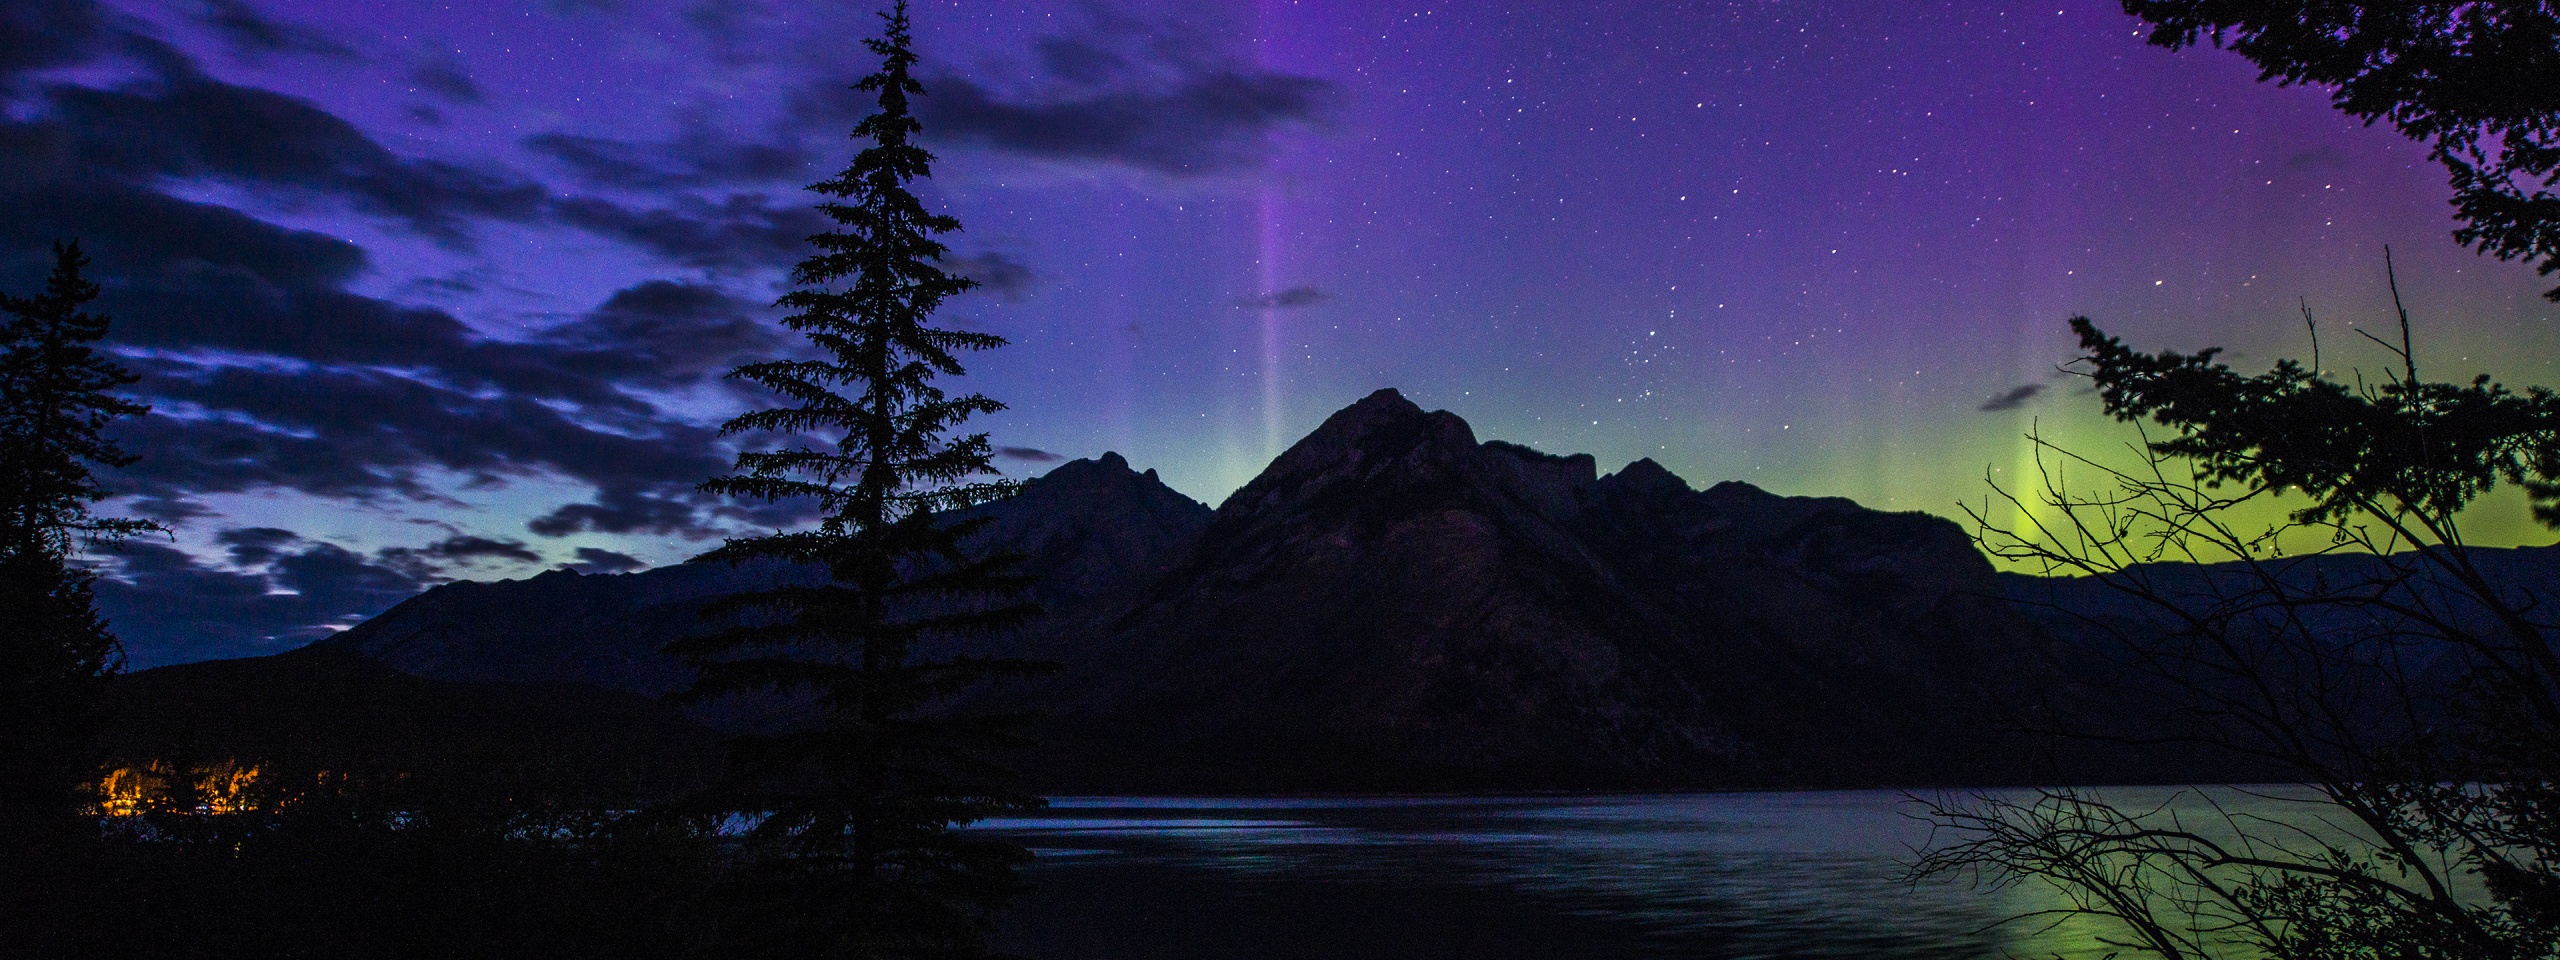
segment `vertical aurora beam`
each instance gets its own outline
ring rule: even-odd
[[[1256,304],[1260,339],[1261,412],[1265,458],[1276,457],[1283,449],[1281,370],[1281,306],[1269,298],[1272,292],[1280,290],[1280,222],[1283,206],[1277,187],[1267,183],[1260,187],[1257,202],[1258,230],[1258,278],[1260,290]]]
[[[1281,306],[1269,298],[1273,292],[1284,289],[1278,284],[1283,274],[1280,266],[1283,202],[1279,187],[1267,175],[1257,189],[1257,273],[1256,309],[1260,340],[1261,412],[1264,458],[1275,458],[1283,449],[1281,373]],[[1272,4],[1268,0],[1256,4],[1252,59],[1257,69],[1268,69],[1269,36],[1272,29]]]

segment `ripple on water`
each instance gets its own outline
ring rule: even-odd
[[[1006,921],[1004,946],[1039,960],[1200,958],[1469,957],[1478,960],[1555,960],[1572,957],[1856,957],[1865,960],[1949,960],[2019,956],[2100,957],[2086,928],[2001,923],[2007,917],[2054,905],[2051,895],[2031,889],[1977,891],[1956,885],[1903,883],[1903,865],[1930,830],[1899,792],[1831,792],[1582,797],[1285,799],[1061,798],[1042,816],[988,822],[1040,849],[1033,895]]]

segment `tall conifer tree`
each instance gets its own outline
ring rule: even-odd
[[[92,573],[71,558],[77,544],[156,529],[146,521],[95,517],[89,507],[106,494],[91,471],[134,461],[103,433],[114,420],[147,412],[148,407],[110,393],[136,379],[92,346],[107,333],[109,318],[82,309],[100,290],[81,275],[87,260],[75,243],[55,246],[55,265],[44,292],[31,298],[0,294],[0,421],[0,732],[0,828],[22,828],[71,814],[98,727],[100,683],[122,662],[119,646],[93,608]]]
[[[986,434],[950,435],[971,417],[1003,408],[982,394],[946,394],[936,380],[964,373],[957,355],[1004,345],[1000,336],[932,326],[935,309],[976,284],[939,266],[956,219],[926,211],[908,184],[929,175],[930,153],[918,146],[907,5],[899,3],[868,48],[883,60],[855,89],[876,94],[878,109],[852,131],[860,152],[840,175],[812,186],[836,228],[811,238],[818,251],[796,266],[785,325],[807,336],[820,358],[749,363],[730,375],[771,389],[784,404],[732,418],[722,432],[779,436],[781,447],[740,453],[734,473],[705,483],[705,491],[761,501],[812,500],[821,514],[814,529],[732,540],[699,559],[737,563],[778,561],[825,572],[824,580],[740,595],[714,609],[743,616],[744,624],[670,646],[701,669],[689,698],[780,692],[814,697],[824,719],[806,729],[739,739],[717,809],[758,818],[735,904],[750,904],[727,939],[760,956],[971,956],[981,953],[985,911],[1003,901],[1026,854],[1016,844],[955,832],[956,826],[1041,803],[1010,788],[989,754],[1014,740],[1015,718],[949,709],[953,695],[998,676],[1037,669],[1025,662],[920,654],[919,645],[941,637],[1006,629],[1032,614],[1010,556],[973,556],[965,541],[979,526],[947,515],[1010,495],[1014,486],[995,480]]]

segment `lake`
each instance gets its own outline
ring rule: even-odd
[[[2057,903],[2044,889],[1981,891],[1950,883],[1905,884],[1898,876],[1931,829],[1902,793],[1878,791],[1501,798],[1269,799],[1074,798],[1057,800],[1043,816],[988,822],[1034,849],[1033,888],[1004,919],[997,946],[1035,960],[1313,960],[1320,958],[1472,958],[1478,960],[1597,958],[2098,958],[2111,951],[2092,942],[2087,928],[2001,920]],[[2159,803],[2174,790],[2111,790],[2121,803]]]

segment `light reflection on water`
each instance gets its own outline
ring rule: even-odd
[[[1987,893],[1948,883],[1905,884],[1899,877],[1931,829],[1905,795],[1894,791],[1523,798],[1213,799],[1118,797],[1061,799],[1044,815],[984,824],[1014,836],[1038,853],[1031,896],[1007,921],[999,945],[1039,960],[1137,960],[1183,958],[1479,957],[1488,960],[1572,957],[2098,958],[2114,951],[2095,942],[2090,928],[2001,921],[2059,903],[2050,892],[2029,887]],[[2126,789],[2109,795],[2128,806],[2162,803],[2176,791]],[[2275,802],[2224,794],[2222,802],[2265,807]]]

